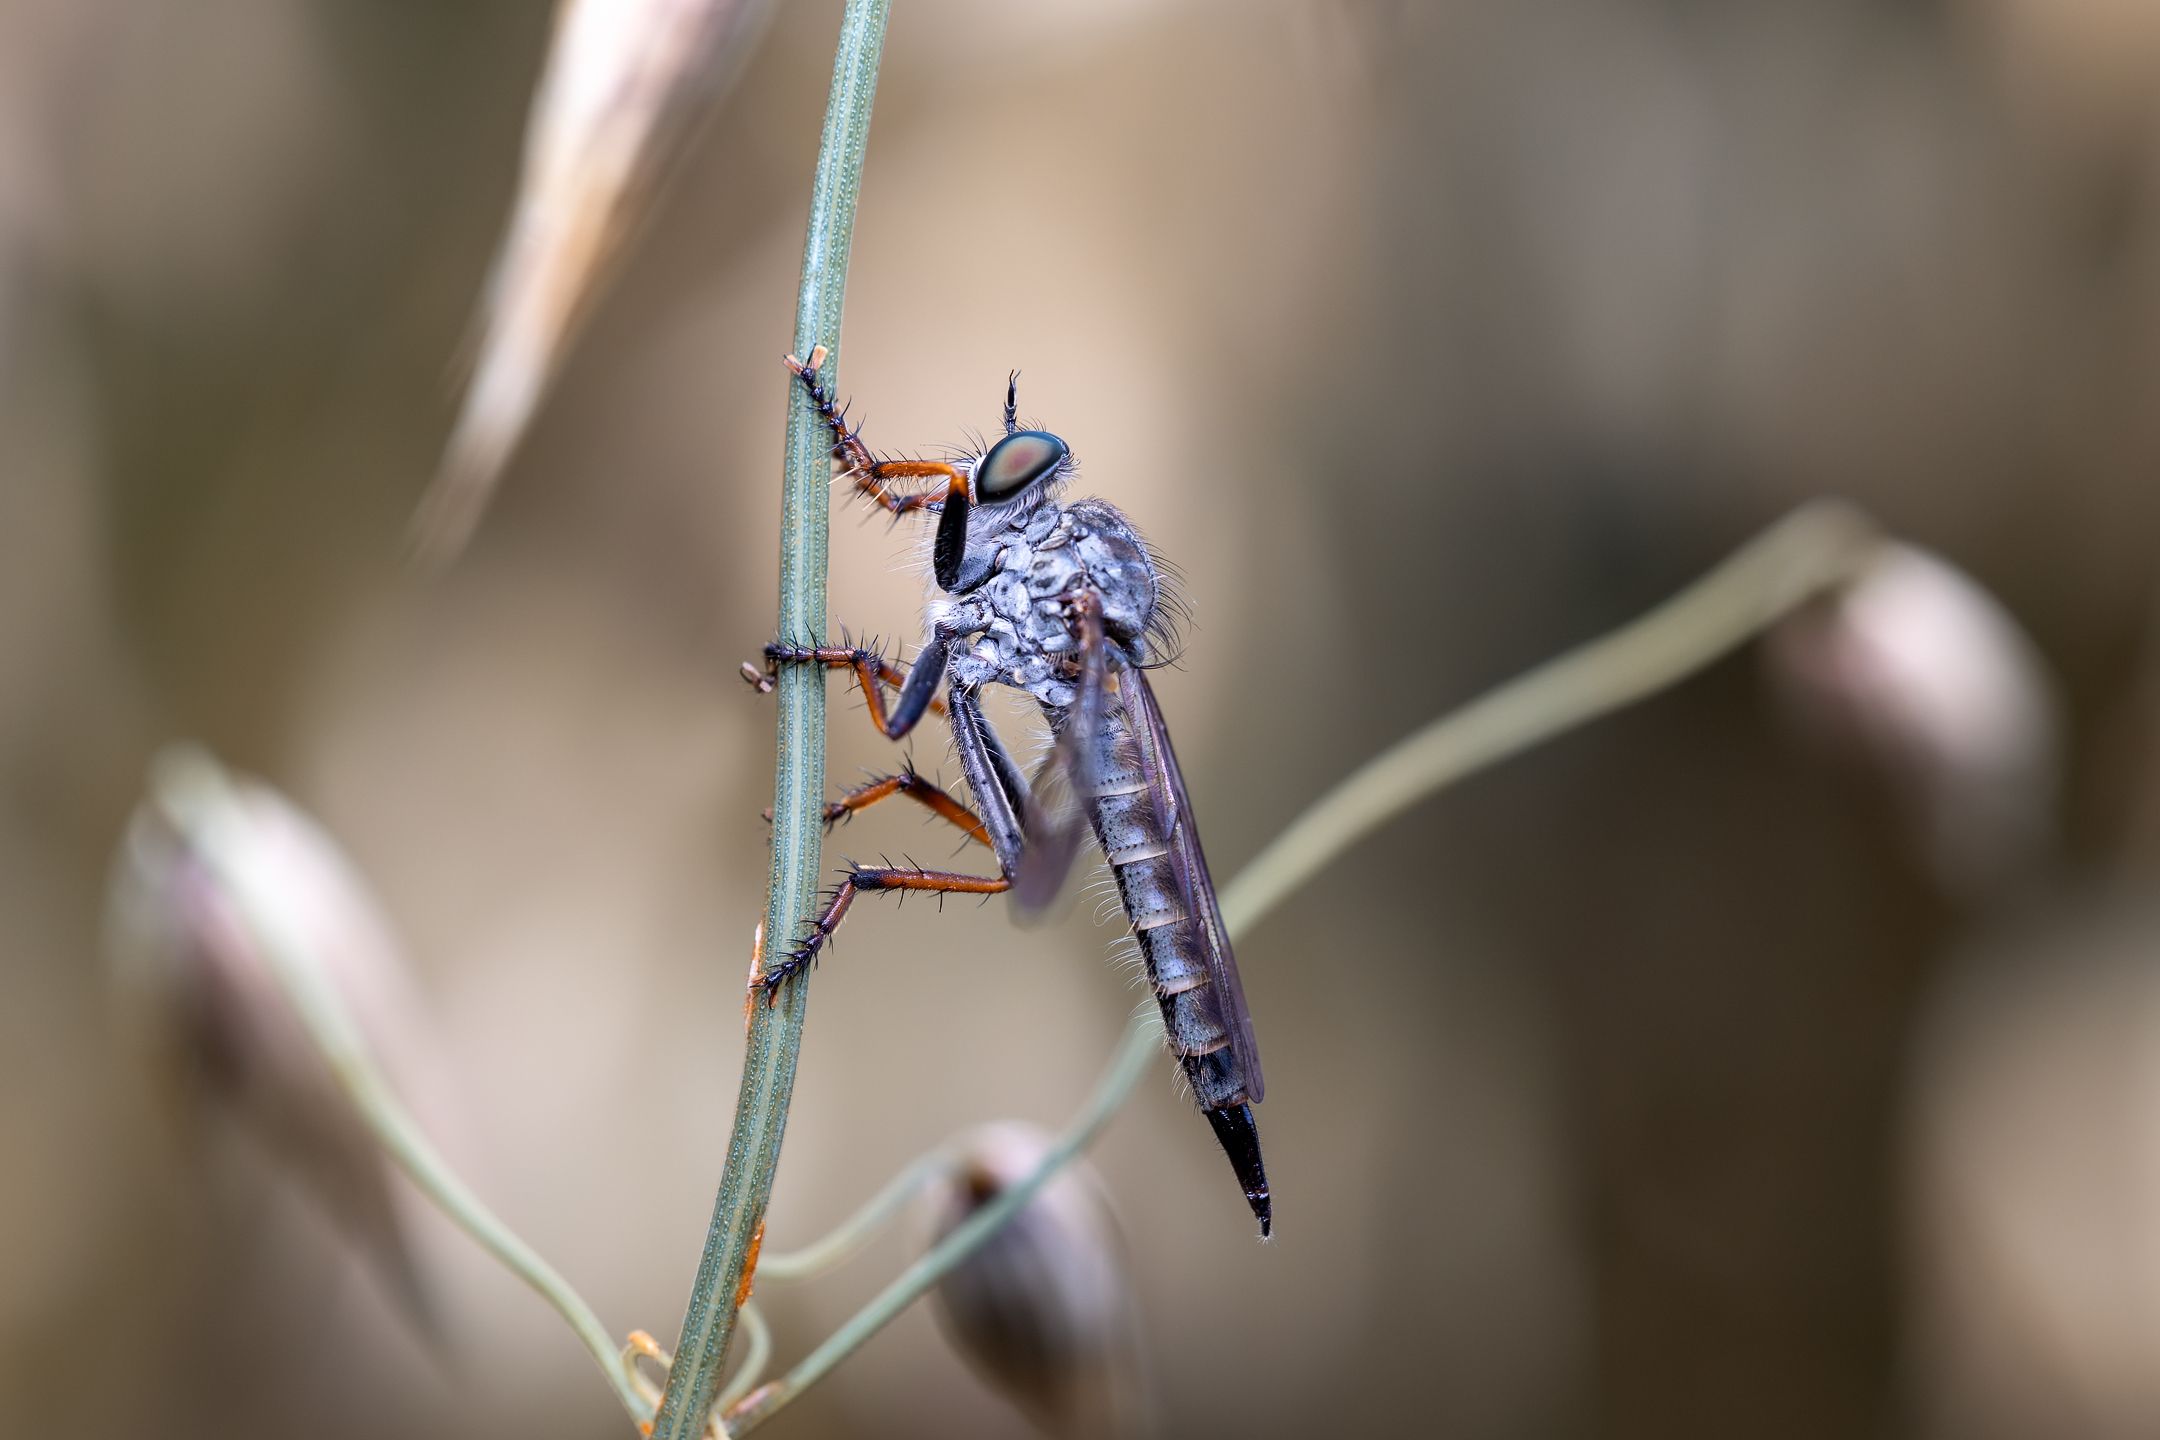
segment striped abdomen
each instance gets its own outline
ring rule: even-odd
[[[1248,1103],[1248,1081],[1233,1051],[1230,1033],[1210,980],[1204,941],[1195,917],[1188,912],[1171,853],[1172,841],[1139,758],[1142,752],[1122,707],[1110,707],[1101,719],[1095,745],[1094,794],[1087,801],[1091,823],[1108,860],[1164,1020],[1169,1048],[1178,1059],[1200,1106],[1211,1112]]]

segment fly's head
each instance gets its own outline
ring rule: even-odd
[[[949,593],[962,593],[979,585],[990,574],[999,537],[1032,519],[1074,467],[1069,448],[1061,438],[1047,431],[1019,428],[1016,413],[1016,373],[1009,381],[1004,411],[1006,435],[969,466],[967,494],[953,493],[943,503],[933,546],[933,574],[940,587]]]

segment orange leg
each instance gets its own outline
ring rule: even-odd
[[[818,663],[828,668],[852,671],[864,696],[872,723],[889,738],[896,738],[883,693],[886,686],[898,692],[905,686],[907,672],[884,658],[873,648],[845,644],[834,646],[797,646],[776,642],[765,647],[767,665],[763,670],[746,661],[740,668],[744,681],[762,693],[772,692],[778,665],[784,662]],[[927,705],[932,713],[944,713],[944,703],[933,698]]]
[[[792,950],[768,963],[758,981],[770,997],[776,997],[780,986],[815,963],[818,955],[845,917],[857,892],[882,891],[990,895],[1009,890],[1012,881],[1003,876],[979,876],[947,871],[931,871],[913,867],[850,867],[803,941]]]
[[[992,844],[984,822],[965,805],[943,789],[910,768],[899,773],[878,777],[850,790],[826,806],[823,819],[829,827],[896,794],[906,796],[958,828],[970,838],[987,847]]]
[[[818,372],[828,354],[822,346],[813,351],[808,363],[790,355],[784,363],[801,379],[816,410],[833,437],[832,458],[845,467],[843,474],[865,495],[897,518],[958,494],[964,503],[967,495],[967,479],[951,465],[933,461],[878,460],[860,440],[859,427],[850,427],[845,411],[838,407],[830,390],[824,386]],[[894,492],[889,482],[906,479],[941,479],[945,484],[914,492]]]

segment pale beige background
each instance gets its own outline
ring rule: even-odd
[[[1997,589],[2063,678],[2070,722],[2062,846],[1983,903],[1936,892],[1874,776],[1798,748],[1747,658],[1432,805],[1365,846],[1240,948],[1272,1084],[1260,1117],[1279,1199],[1277,1243],[1259,1248],[1218,1153],[1163,1071],[1100,1148],[1159,1365],[1168,1433],[1723,1436],[2142,1434],[2160,1428],[2154,999],[2149,850],[2137,850],[2156,513],[2160,27],[2133,3],[1581,0],[1027,5],[900,0],[880,95],[851,280],[844,379],[880,448],[931,448],[994,422],[1003,374],[1184,571],[1199,624],[1162,691],[1222,876],[1356,760],[1478,689],[1653,602],[1800,497],[1846,492]],[[456,1344],[425,1358],[316,1224],[230,1154],[169,1133],[141,1060],[109,1045],[95,915],[105,864],[155,743],[192,734],[305,803],[351,847],[413,946],[451,1091],[426,1099],[469,1176],[622,1327],[673,1335],[710,1200],[739,1062],[738,988],[763,884],[770,714],[733,676],[770,628],[780,403],[802,221],[838,6],[789,2],[676,180],[457,572],[430,585],[397,568],[399,534],[447,427],[454,361],[510,191],[546,7],[271,0],[15,0],[0,10],[0,1423],[6,1435],[620,1434],[608,1394],[550,1315],[433,1221],[419,1230]],[[981,1119],[1067,1114],[1136,1003],[1087,913],[1022,932],[1000,908],[864,905],[819,981],[770,1241],[806,1241],[924,1146]],[[1020,1433],[915,1312],[774,1426],[774,1435]],[[834,545],[835,620],[908,635],[920,594],[901,537],[843,520]],[[802,1354],[907,1257],[900,1235],[829,1281],[764,1290],[784,1357]],[[910,816],[875,815],[832,851],[945,853]],[[844,702],[835,708],[834,778],[889,758]],[[1963,994],[1969,944],[2023,979]],[[2046,939],[2123,915],[2120,947]],[[2021,1191],[2043,1138],[2053,1185]]]

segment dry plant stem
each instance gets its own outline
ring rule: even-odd
[[[1436,720],[1352,774],[1306,811],[1234,879],[1221,898],[1227,929],[1238,939],[1279,903],[1365,837],[1434,793],[1560,733],[1659,692],[1719,659],[1803,603],[1855,577],[1874,555],[1878,534],[1867,518],[1840,502],[1815,502],[1788,515],[1677,596],[1627,626],[1556,657]],[[985,1206],[921,1258],[784,1377],[751,1393],[726,1420],[730,1435],[741,1435],[786,1405],[929,1289],[1011,1217],[1060,1169],[1089,1146],[1155,1062],[1161,1020],[1151,1010],[1135,1021],[1084,1109],[1030,1175]],[[893,1213],[880,1203],[909,1184],[924,1162],[919,1160],[835,1234],[854,1244],[865,1218]],[[804,1253],[819,1253],[834,1243],[830,1237]]]
[[[918,1194],[953,1168],[954,1156],[949,1146],[940,1146],[916,1158],[850,1217],[820,1239],[798,1251],[763,1254],[759,1266],[760,1277],[780,1279],[806,1279],[822,1274],[851,1258],[884,1225],[899,1215]]]
[[[156,802],[237,903],[246,924],[314,1042],[371,1133],[423,1195],[496,1260],[536,1291],[567,1323],[598,1364],[634,1422],[644,1420],[651,1408],[623,1374],[616,1342],[581,1295],[474,1194],[428,1140],[374,1062],[343,1002],[309,954],[309,942],[285,910],[282,896],[263,887],[251,867],[236,860],[233,842],[248,822],[225,772],[203,750],[177,747],[158,757],[151,782]]]
[[[725,1164],[706,1241],[653,1431],[656,1440],[689,1440],[704,1433],[740,1305],[746,1297],[786,1125],[807,1005],[807,975],[782,987],[772,1004],[752,1005],[740,1090]],[[794,353],[808,357],[820,344],[833,353],[826,373],[836,373],[843,297],[861,174],[888,10],[887,0],[849,0],[843,14],[810,208],[798,300]],[[763,934],[778,944],[802,932],[815,898],[821,862],[825,740],[824,672],[818,668],[784,666],[777,683],[776,772],[769,899]],[[785,639],[819,643],[824,636],[830,484],[829,446],[803,388],[775,366],[775,384],[785,382],[788,415],[781,517],[778,634]]]
[[[1353,844],[1448,785],[1583,723],[1660,692],[1730,652],[1802,604],[1856,576],[1875,554],[1879,536],[1869,520],[1843,501],[1815,501],[1788,514],[1675,597],[1618,630],[1557,656],[1436,720],[1369,762],[1313,805],[1245,867],[1221,898],[1231,928],[1256,920]]]

